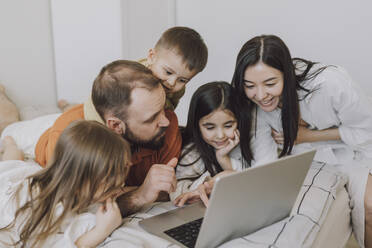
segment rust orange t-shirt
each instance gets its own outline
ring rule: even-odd
[[[83,103],[75,106],[57,118],[52,127],[46,130],[39,139],[36,145],[35,150],[35,158],[36,162],[40,164],[43,167],[45,167],[52,156],[56,144],[59,137],[65,128],[73,121],[78,120],[84,119],[84,112]]]
[[[170,110],[165,110],[165,114],[170,123],[166,131],[164,144],[160,149],[156,150],[141,148],[139,150],[132,154],[132,165],[127,180],[127,186],[140,186],[143,182],[149,170],[153,164],[166,164],[174,157],[178,158],[180,154],[182,141],[178,126],[178,122],[176,114]],[[45,167],[51,158],[58,139],[64,129],[72,122],[76,120],[84,119],[84,105],[80,104],[63,113],[55,122],[52,127],[45,131],[37,143],[35,150],[35,159],[41,166]]]

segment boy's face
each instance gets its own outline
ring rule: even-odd
[[[181,90],[185,87],[186,83],[192,79],[198,72],[194,70],[190,71],[187,67],[186,63],[183,62],[182,57],[174,50],[159,47],[159,48],[150,49],[147,60],[148,60],[149,66],[155,76],[162,80],[162,84],[167,94],[176,92]]]

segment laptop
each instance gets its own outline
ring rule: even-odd
[[[182,247],[215,247],[234,238],[241,237],[283,219],[289,215],[314,157],[316,151],[311,151],[285,157],[270,163],[221,177],[215,183],[210,197],[208,209],[200,202],[175,209],[143,220],[138,223],[143,229],[162,238],[166,239]]]

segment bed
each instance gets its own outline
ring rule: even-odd
[[[345,187],[348,178],[336,170],[332,166],[314,162],[306,178],[296,202],[289,217],[246,236],[232,240],[220,246],[221,247],[291,247],[310,247],[314,248],[327,247],[344,247],[351,234],[349,199]],[[102,243],[99,247],[178,247],[167,241],[147,233],[138,225],[138,221],[175,208],[171,202],[156,203],[131,216],[124,219],[123,225]],[[25,153],[27,159],[32,160],[34,156],[34,149],[39,136],[54,123],[59,113],[39,117],[35,119],[15,123],[9,126],[3,131],[2,136],[10,135],[14,138],[18,145]]]

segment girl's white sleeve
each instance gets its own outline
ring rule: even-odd
[[[71,221],[66,228],[63,235],[63,244],[65,244],[65,247],[76,247],[75,242],[84,234],[90,230],[95,226],[95,221],[96,219],[95,214],[91,213],[87,212],[89,213],[84,213],[74,217],[71,217]]]
[[[176,169],[177,187],[175,192],[170,193],[170,198],[172,201],[182,194],[188,192],[195,190],[198,186],[202,184],[206,181],[210,179],[210,172],[206,171],[205,166],[198,152],[194,149],[184,156],[177,166]]]
[[[0,227],[4,227],[11,223],[14,219],[16,211],[26,203],[29,199],[28,189],[29,185],[27,180],[25,180],[26,177],[35,173],[39,171],[41,167],[34,163],[29,162],[25,162],[17,160],[11,160],[7,161],[0,161],[0,166]]]

